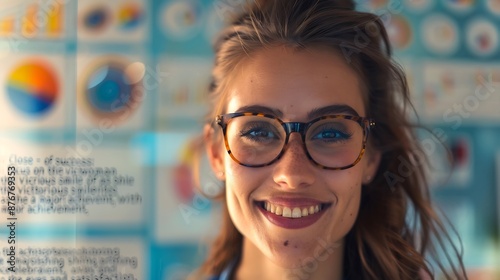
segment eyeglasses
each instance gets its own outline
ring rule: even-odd
[[[301,135],[305,153],[310,160],[320,168],[332,170],[343,170],[354,166],[360,161],[364,153],[369,131],[376,123],[372,120],[364,117],[345,115],[328,115],[317,118],[307,123],[297,122],[284,122],[275,116],[261,113],[244,112],[240,113],[231,113],[217,116],[215,122],[222,127],[226,149],[231,158],[236,162],[246,167],[261,167],[270,165],[280,159],[286,149],[291,133],[296,132]]]

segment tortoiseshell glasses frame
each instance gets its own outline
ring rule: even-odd
[[[307,123],[299,122],[285,122],[273,115],[269,114],[250,112],[240,112],[236,113],[230,113],[216,116],[215,121],[222,129],[224,138],[225,147],[229,155],[233,160],[241,165],[249,167],[262,167],[271,165],[282,157],[286,149],[291,133],[296,132],[301,135],[303,147],[306,155],[311,162],[320,168],[330,170],[342,170],[350,168],[360,162],[366,150],[366,144],[370,130],[375,126],[374,120],[364,117],[338,114],[332,115],[327,115],[316,118]],[[228,125],[236,118],[244,117],[247,116],[260,117],[274,120],[278,122],[284,130],[286,134],[285,140],[280,152],[273,159],[268,162],[256,164],[250,164],[244,163],[236,158],[230,147],[227,134]],[[335,167],[326,166],[317,162],[311,155],[306,144],[306,134],[309,128],[314,124],[319,121],[329,119],[342,119],[356,122],[362,129],[363,133],[362,138],[362,142],[359,153],[353,162],[343,166]]]

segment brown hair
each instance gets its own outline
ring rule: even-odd
[[[432,206],[423,166],[425,162],[424,152],[417,141],[407,111],[411,104],[406,78],[402,70],[391,58],[391,49],[386,31],[380,18],[374,14],[355,11],[353,1],[343,0],[273,0],[269,1],[256,1],[245,7],[232,23],[220,35],[215,45],[215,63],[210,93],[212,105],[207,121],[212,122],[214,116],[223,112],[231,75],[244,59],[260,49],[277,45],[283,45],[300,50],[317,46],[328,47],[342,55],[358,74],[367,92],[366,104],[367,116],[376,120],[377,125],[370,137],[371,146],[380,151],[382,156],[378,171],[371,183],[363,187],[359,214],[355,223],[345,240],[344,275],[350,279],[418,279],[422,270],[434,277],[431,267],[437,266],[447,279],[467,278],[461,256]],[[243,237],[233,224],[227,210],[224,196],[220,196],[223,206],[223,225],[219,235],[213,244],[202,270],[209,275],[219,274],[233,260],[241,254]],[[445,262],[439,260],[443,255]]]

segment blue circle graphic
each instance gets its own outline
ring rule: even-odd
[[[104,113],[111,113],[120,111],[126,108],[127,105],[130,101],[134,86],[130,81],[122,67],[118,67],[113,65],[105,65],[95,71],[89,78],[87,86],[87,97],[91,105],[96,109]]]

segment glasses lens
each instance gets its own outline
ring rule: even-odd
[[[363,129],[356,121],[340,118],[328,118],[316,122],[308,129],[305,139],[307,148],[310,155],[317,163],[326,167],[335,168],[344,167],[353,164],[358,158],[363,146],[364,134]]]
[[[260,116],[242,116],[231,119],[227,125],[226,135],[231,155],[239,162],[246,165],[261,165],[269,163],[278,156],[284,145],[286,133],[279,121],[274,119]]]

